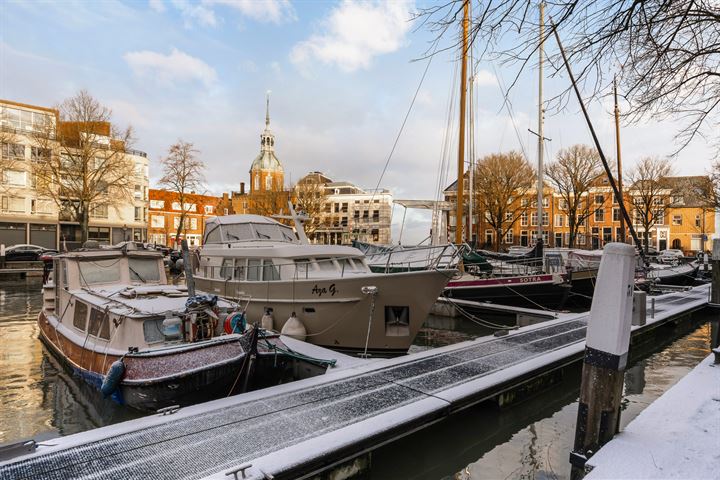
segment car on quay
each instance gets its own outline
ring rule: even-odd
[[[57,250],[51,249],[37,245],[27,244],[17,244],[5,249],[5,261],[38,261],[42,255],[49,252],[53,253],[57,253]]]

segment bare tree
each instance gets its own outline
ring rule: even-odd
[[[12,172],[25,170],[24,164],[25,146],[18,143],[18,137],[12,127],[3,125],[6,115],[4,110],[0,108],[0,191],[5,193],[13,189],[9,184],[9,176]]]
[[[163,169],[163,174],[158,184],[176,195],[180,208],[180,217],[175,236],[176,247],[180,242],[180,236],[185,227],[187,213],[189,208],[188,195],[195,193],[203,194],[205,182],[204,173],[205,163],[197,157],[199,151],[195,149],[193,144],[179,140],[169,147],[168,154],[161,162]]]
[[[596,150],[586,145],[575,145],[558,152],[557,160],[547,165],[544,173],[564,202],[568,217],[569,237],[568,246],[572,249],[575,245],[580,226],[595,212],[591,208],[592,203],[589,199],[589,192],[595,180],[603,173],[600,159]]]
[[[720,41],[720,11],[716,0],[559,0],[546,3],[546,19],[552,19],[561,35],[579,81],[592,99],[608,93],[613,75],[618,74],[621,88],[630,104],[626,119],[635,122],[649,116],[660,118],[679,118],[683,123],[677,135],[683,149],[696,136],[709,134],[720,154],[720,142],[715,134],[720,118]],[[484,56],[500,60],[509,68],[515,67],[514,86],[523,70],[533,65],[538,47],[538,15],[534,2],[517,0],[475,1],[470,39],[480,45]],[[465,0],[451,0],[419,10],[416,20],[436,34],[436,40],[427,53],[457,47],[456,33]],[[564,67],[552,41],[545,41],[550,63],[556,74]],[[561,95],[551,101],[556,108],[561,108],[569,97]],[[545,40],[553,37],[552,27],[545,30]]]
[[[251,193],[249,201],[251,213],[264,216],[270,216],[280,214],[283,212],[287,212],[288,205],[288,201],[290,197],[290,192],[285,190],[268,190]]]
[[[294,194],[296,198],[298,208],[311,219],[304,224],[305,231],[309,238],[313,239],[315,233],[323,224],[323,210],[327,201],[328,196],[322,176],[318,173],[312,173],[307,175],[297,183],[294,189]]]
[[[696,192],[699,199],[704,206],[709,210],[716,210],[720,209],[720,159],[719,161],[714,162],[709,171],[708,176],[704,178],[703,182],[697,186]]]
[[[51,199],[59,207],[61,214],[81,224],[81,242],[87,241],[90,213],[104,211],[109,207],[116,208],[131,195],[130,185],[134,168],[133,162],[125,155],[134,138],[131,126],[119,131],[111,122],[111,111],[83,89],[74,96],[66,100],[58,107],[59,117],[57,124],[51,122],[38,126],[29,136],[33,143],[32,173],[36,190],[40,196]]]
[[[673,190],[669,180],[673,172],[672,165],[668,159],[656,157],[644,157],[626,174],[630,184],[629,194],[633,202],[635,218],[634,222],[643,228],[643,242],[645,253],[648,253],[650,229],[656,225],[664,222],[669,208],[673,207]]]
[[[474,194],[478,208],[485,215],[485,219],[495,232],[495,249],[499,251],[502,238],[529,207],[518,200],[526,195],[533,185],[536,174],[530,164],[519,152],[512,151],[507,153],[491,154],[478,161],[474,178]]]

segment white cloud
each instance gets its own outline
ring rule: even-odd
[[[150,8],[159,13],[163,13],[166,9],[163,0],[149,0],[149,4]]]
[[[209,26],[213,27],[217,25],[218,21],[213,10],[208,8],[201,4],[192,4],[187,0],[172,0],[172,5],[180,11],[185,21],[185,27],[190,28],[195,21],[202,26]]]
[[[290,54],[291,61],[301,68],[305,68],[314,58],[325,64],[335,64],[343,70],[349,72],[361,69],[367,69],[375,56],[396,51],[403,45],[406,34],[410,27],[410,12],[412,5],[410,1],[385,1],[360,2],[352,0],[344,0],[340,5],[334,8],[322,23],[323,32],[316,34],[294,46]]]
[[[177,82],[192,81],[199,81],[207,85],[213,84],[217,78],[215,70],[204,62],[181,51],[173,49],[169,55],[151,51],[129,52],[122,56],[137,76],[151,78],[161,84],[170,85]]]
[[[289,0],[203,0],[202,4],[208,6],[219,5],[226,6],[239,12],[243,15],[259,22],[266,22],[278,24],[296,20],[297,18],[295,11]]]
[[[496,76],[492,73],[487,70],[479,70],[474,78],[475,85],[479,87],[488,86],[496,86],[498,82]]]

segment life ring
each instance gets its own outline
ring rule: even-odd
[[[224,329],[225,333],[229,334],[236,333],[244,333],[246,326],[246,320],[244,312],[235,312],[230,314],[225,318],[224,325]]]

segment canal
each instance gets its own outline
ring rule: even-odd
[[[579,387],[580,365],[563,370],[562,380],[546,391],[510,408],[500,409],[489,403],[470,408],[437,424],[373,452],[370,479],[503,479],[507,478],[568,479],[568,454],[572,445]],[[29,438],[45,440],[135,418],[141,414],[122,408],[107,400],[66,371],[39,341],[36,320],[41,304],[40,283],[36,278],[20,281],[0,282],[0,374],[0,444]],[[626,372],[621,425],[625,425],[710,353],[711,323],[704,323],[683,336],[634,361]],[[410,351],[417,351],[466,340],[490,333],[484,326],[466,320],[432,317],[427,322]]]

